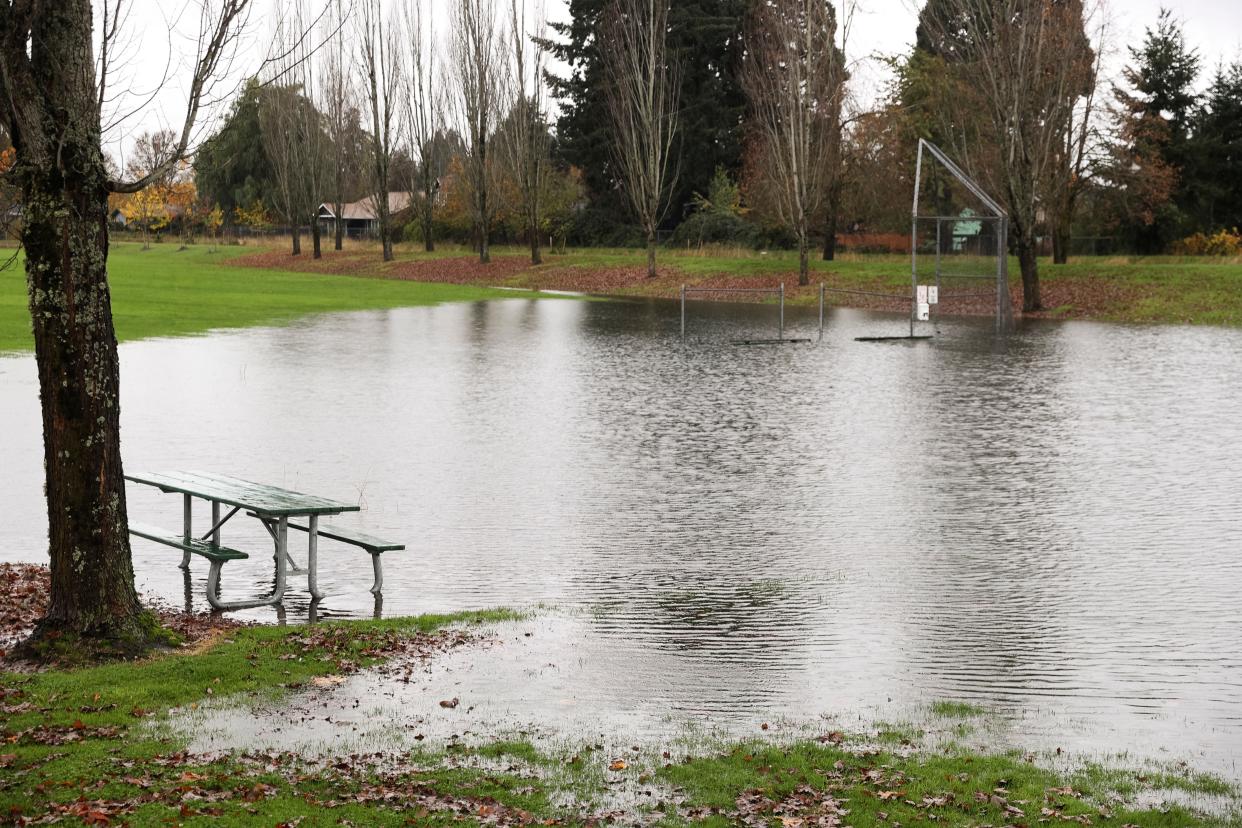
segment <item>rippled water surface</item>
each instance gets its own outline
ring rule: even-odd
[[[493,606],[555,605],[561,619],[519,646],[558,672],[549,686],[536,666],[480,662],[463,681],[518,718],[527,706],[609,711],[627,726],[671,715],[715,723],[845,713],[883,719],[940,698],[972,701],[1001,713],[1015,743],[1075,744],[1183,758],[1242,777],[1242,515],[1242,333],[1228,330],[1042,322],[999,342],[985,322],[945,321],[935,343],[857,343],[854,336],[901,333],[903,320],[851,311],[832,312],[822,344],[740,348],[730,339],[772,334],[774,309],[739,306],[693,307],[688,344],[678,342],[676,305],[513,300],[313,318],[291,326],[122,345],[124,453],[128,470],[205,469],[357,502],[364,511],[343,521],[409,543],[386,561],[385,615]],[[38,561],[46,542],[36,375],[31,357],[0,358],[1,495],[0,557]],[[322,615],[370,616],[370,564],[363,553],[325,546],[321,556]],[[185,590],[174,552],[140,542],[134,550],[140,585],[150,594],[181,603]],[[270,578],[270,556],[225,568],[225,597],[261,592]],[[133,488],[131,516],[178,528],[180,500]],[[228,543],[270,549],[258,526],[234,522]],[[291,621],[307,617],[306,594],[297,591],[286,604]],[[793,334],[814,337],[813,318],[790,314]],[[201,605],[203,567],[197,566],[192,591]]]

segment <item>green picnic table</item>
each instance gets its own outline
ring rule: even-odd
[[[321,537],[362,548],[371,555],[374,575],[372,593],[378,596],[382,589],[382,556],[384,552],[405,549],[404,544],[390,542],[351,529],[321,526],[319,518],[360,511],[360,506],[222,475],[192,471],[127,473],[126,479],[134,483],[154,487],[165,493],[181,494],[183,498],[183,526],[181,534],[130,521],[130,534],[183,551],[181,569],[188,569],[192,553],[210,561],[206,596],[212,607],[224,611],[280,604],[287,588],[287,572],[302,573],[289,556],[288,535],[290,529],[308,533],[307,589],[315,600],[322,598],[317,582],[318,542]],[[249,558],[248,553],[226,547],[221,542],[223,526],[240,511],[259,520],[271,536],[275,546],[275,585],[272,594],[256,599],[228,602],[221,600],[219,593],[220,571],[226,562]],[[194,536],[192,524],[193,502],[196,498],[211,503],[211,527],[199,537]],[[231,507],[227,514],[221,517],[222,507]]]

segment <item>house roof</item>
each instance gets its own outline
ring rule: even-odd
[[[347,220],[360,220],[373,221],[378,219],[378,203],[376,197],[372,195],[357,201],[342,205],[341,217]],[[388,208],[391,215],[409,208],[412,198],[411,192],[388,192]],[[332,204],[325,203],[320,205],[319,216],[326,218],[335,218]]]

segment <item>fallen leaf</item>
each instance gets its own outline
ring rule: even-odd
[[[328,688],[338,686],[345,683],[347,681],[346,677],[339,675],[334,674],[330,675],[316,677],[311,680],[311,684],[316,687],[323,688]]]

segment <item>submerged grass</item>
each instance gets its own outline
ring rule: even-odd
[[[1238,816],[1204,816],[1180,804],[1162,804],[1161,790],[1238,803],[1238,790],[1215,776],[1170,769],[1131,771],[1091,764],[1066,774],[1051,771],[1018,754],[984,755],[953,746],[937,751],[920,748],[921,732],[892,727],[857,738],[840,733],[786,744],[701,742],[614,755],[600,745],[561,744],[541,749],[521,735],[388,753],[313,758],[278,752],[189,755],[184,733],[169,726],[169,714],[212,701],[244,707],[297,691],[319,677],[378,665],[389,656],[430,656],[448,646],[469,645],[473,625],[513,620],[515,613],[496,611],[378,621],[343,622],[302,628],[242,627],[204,651],[93,667],[0,675],[0,823],[59,818],[71,824],[186,824],[417,825],[468,824],[589,824],[622,817],[663,824],[828,825],[983,825],[1088,824],[1102,826],[1240,826]],[[945,701],[932,708],[946,718],[974,717],[984,712],[968,704]]]
[[[737,746],[723,755],[695,760],[661,769],[660,776],[686,792],[685,807],[702,816],[704,825],[729,825],[748,815],[769,816],[775,823],[782,816],[805,819],[837,815],[841,821],[825,824],[874,825],[932,824],[974,826],[995,825],[1074,824],[1171,828],[1198,825],[1236,826],[1242,824],[1237,816],[1204,817],[1177,805],[1151,808],[1128,805],[1124,795],[1160,788],[1162,780],[1139,781],[1140,775],[1081,773],[1065,776],[1040,768],[1016,755],[985,756],[954,750],[935,755],[851,751],[840,746],[804,744],[781,747],[759,744]]]
[[[137,243],[112,244],[109,256],[109,280],[118,339],[122,341],[153,337],[197,334],[214,329],[283,323],[311,314],[341,311],[382,309],[514,297],[514,293],[482,287],[373,279],[363,280],[350,277],[219,265],[249,250],[245,248],[220,248],[213,252],[203,244],[179,250],[175,244],[162,244],[145,251]],[[26,290],[25,265],[20,257],[0,273],[0,353],[33,349]]]
[[[949,700],[937,700],[930,705],[930,711],[934,716],[942,718],[963,719],[985,716],[988,711],[983,707],[965,702]]]

